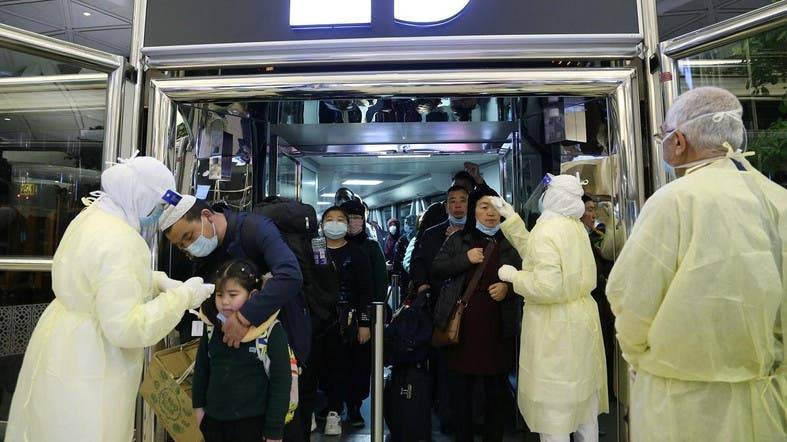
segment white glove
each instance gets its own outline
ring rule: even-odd
[[[611,203],[606,201],[602,201],[597,204],[596,213],[596,217],[600,223],[605,224],[607,228],[612,227],[613,216],[612,215],[612,207]]]
[[[153,271],[153,285],[157,292],[165,292],[178,287],[182,285],[184,282],[169,278],[167,274],[163,272],[159,271]]]
[[[210,297],[215,290],[215,284],[204,284],[202,277],[193,277],[182,283],[190,290],[189,309],[196,309],[200,307],[204,301]]]
[[[492,203],[498,211],[502,217],[509,219],[515,215],[515,211],[513,207],[502,198],[500,197],[490,197]]]
[[[516,268],[510,265],[502,265],[498,271],[498,276],[501,281],[508,282],[513,282],[515,276],[517,272]]]

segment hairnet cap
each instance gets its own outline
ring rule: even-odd
[[[196,201],[196,197],[189,195],[183,195],[180,201],[177,205],[171,205],[166,208],[159,220],[159,230],[163,232],[169,228],[182,218],[186,213],[186,212],[193,207]]]
[[[564,174],[551,177],[550,187],[558,188],[574,196],[581,197],[584,195],[584,190],[581,182],[578,177],[571,175]]]

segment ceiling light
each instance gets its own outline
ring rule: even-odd
[[[82,15],[86,17],[89,17],[93,14],[89,12],[83,12]]]
[[[332,203],[328,202],[319,201],[317,204],[320,205],[329,205]]]
[[[431,154],[407,154],[405,155],[380,155],[376,157],[381,159],[385,158],[427,158],[431,157]]]
[[[11,121],[11,118],[7,117],[4,117],[4,121]]]
[[[326,198],[331,198],[335,197],[335,194],[331,193],[324,193],[319,196]]]
[[[342,184],[345,185],[370,186],[373,186],[381,184],[384,181],[380,180],[376,180],[356,179],[349,179],[344,181]]]

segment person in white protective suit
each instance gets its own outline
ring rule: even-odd
[[[52,266],[52,282],[55,298],[41,316],[29,343],[12,401],[5,441],[10,442],[126,442],[132,440],[135,405],[143,368],[143,348],[155,344],[174,328],[187,309],[197,307],[214,292],[212,284],[203,284],[202,278],[192,278],[184,283],[169,279],[164,273],[152,271],[150,250],[140,231],[155,233],[157,220],[166,204],[162,199],[166,191],[175,187],[173,175],[161,162],[149,157],[137,157],[111,167],[101,174],[101,195],[70,223],[55,253]]]
[[[631,441],[666,441],[765,442],[787,440],[787,371],[783,360],[785,352],[782,327],[787,321],[787,290],[784,261],[787,254],[787,191],[754,169],[740,149],[745,138],[741,104],[734,95],[720,88],[702,87],[680,95],[668,112],[660,135],[665,161],[685,174],[657,191],[645,204],[611,274],[606,292],[616,319],[617,336],[623,355],[634,370],[630,412]]]
[[[548,176],[544,179],[548,184],[541,200],[541,213],[532,232],[528,232],[524,223],[512,207],[500,198],[494,200],[506,221],[501,225],[504,235],[516,248],[523,260],[521,272],[510,266],[502,266],[499,270],[499,279],[513,283],[514,291],[524,298],[518,383],[518,406],[530,430],[539,434],[542,442],[570,442],[571,433],[576,433],[574,441],[598,441],[598,414],[608,412],[606,363],[598,308],[590,293],[596,286],[596,265],[586,229],[580,220],[586,209],[581,198],[584,192],[579,179],[570,175]]]

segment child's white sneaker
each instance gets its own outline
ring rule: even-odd
[[[313,413],[311,417],[311,432],[314,432],[317,428],[317,424],[315,414]]]
[[[324,433],[325,436],[340,436],[342,433],[341,418],[337,412],[331,411],[327,415]]]

